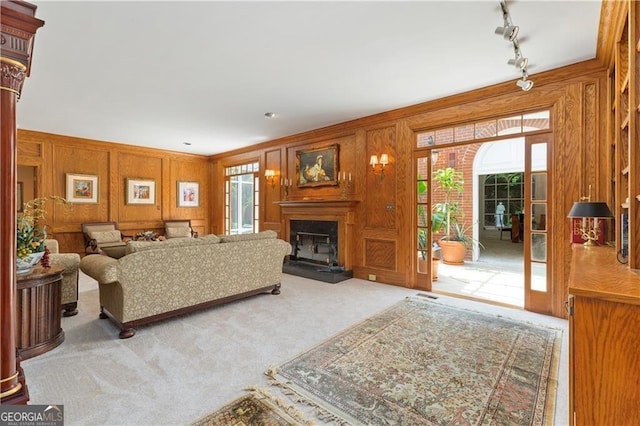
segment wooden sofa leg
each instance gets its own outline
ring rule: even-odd
[[[136,332],[137,331],[133,328],[123,328],[119,334],[119,338],[122,339],[126,339],[134,336]]]
[[[278,283],[274,285],[274,289],[271,292],[271,294],[275,295],[279,295],[281,293],[280,289],[281,287],[281,283]]]
[[[77,306],[77,302],[74,302],[63,305],[62,307],[64,309],[63,316],[63,317],[67,317],[74,316],[78,314]]]

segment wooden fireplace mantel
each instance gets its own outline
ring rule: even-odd
[[[300,199],[298,200],[285,200],[277,202],[280,206],[282,210],[284,237],[285,241],[291,241],[290,232],[290,222],[293,220],[303,220],[334,221],[338,222],[338,262],[340,266],[344,266],[345,270],[351,270],[353,266],[354,236],[355,214],[359,200]]]
[[[276,203],[283,207],[310,207],[314,206],[333,207],[351,207],[355,208],[359,200],[338,200],[316,199],[300,199],[298,200],[289,200],[277,201]]]

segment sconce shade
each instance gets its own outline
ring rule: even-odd
[[[275,170],[272,170],[269,169],[265,170],[265,177],[269,178],[273,178],[275,175]]]
[[[611,218],[613,217],[612,213],[605,202],[575,202],[572,207],[567,217],[574,218]]]
[[[388,164],[389,163],[389,159],[387,154],[381,154],[380,163],[380,164],[384,166]]]
[[[370,165],[374,167],[378,164],[378,159],[377,155],[371,155],[370,160]]]

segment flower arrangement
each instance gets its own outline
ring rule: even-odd
[[[151,231],[142,231],[135,235],[133,239],[136,241],[161,241],[165,239],[161,235],[160,237],[158,233]]]
[[[45,252],[45,246],[44,241],[47,237],[46,228],[44,221],[46,213],[45,206],[47,201],[64,204],[70,204],[66,199],[58,196],[47,196],[34,199],[26,203],[23,208],[23,214],[17,218],[17,258],[24,259],[35,253]]]

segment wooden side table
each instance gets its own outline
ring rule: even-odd
[[[23,360],[34,357],[53,349],[64,341],[64,332],[61,327],[61,287],[63,267],[55,265],[45,269],[38,265],[30,274],[17,277],[17,301],[16,310],[17,318],[16,347],[19,355]]]

